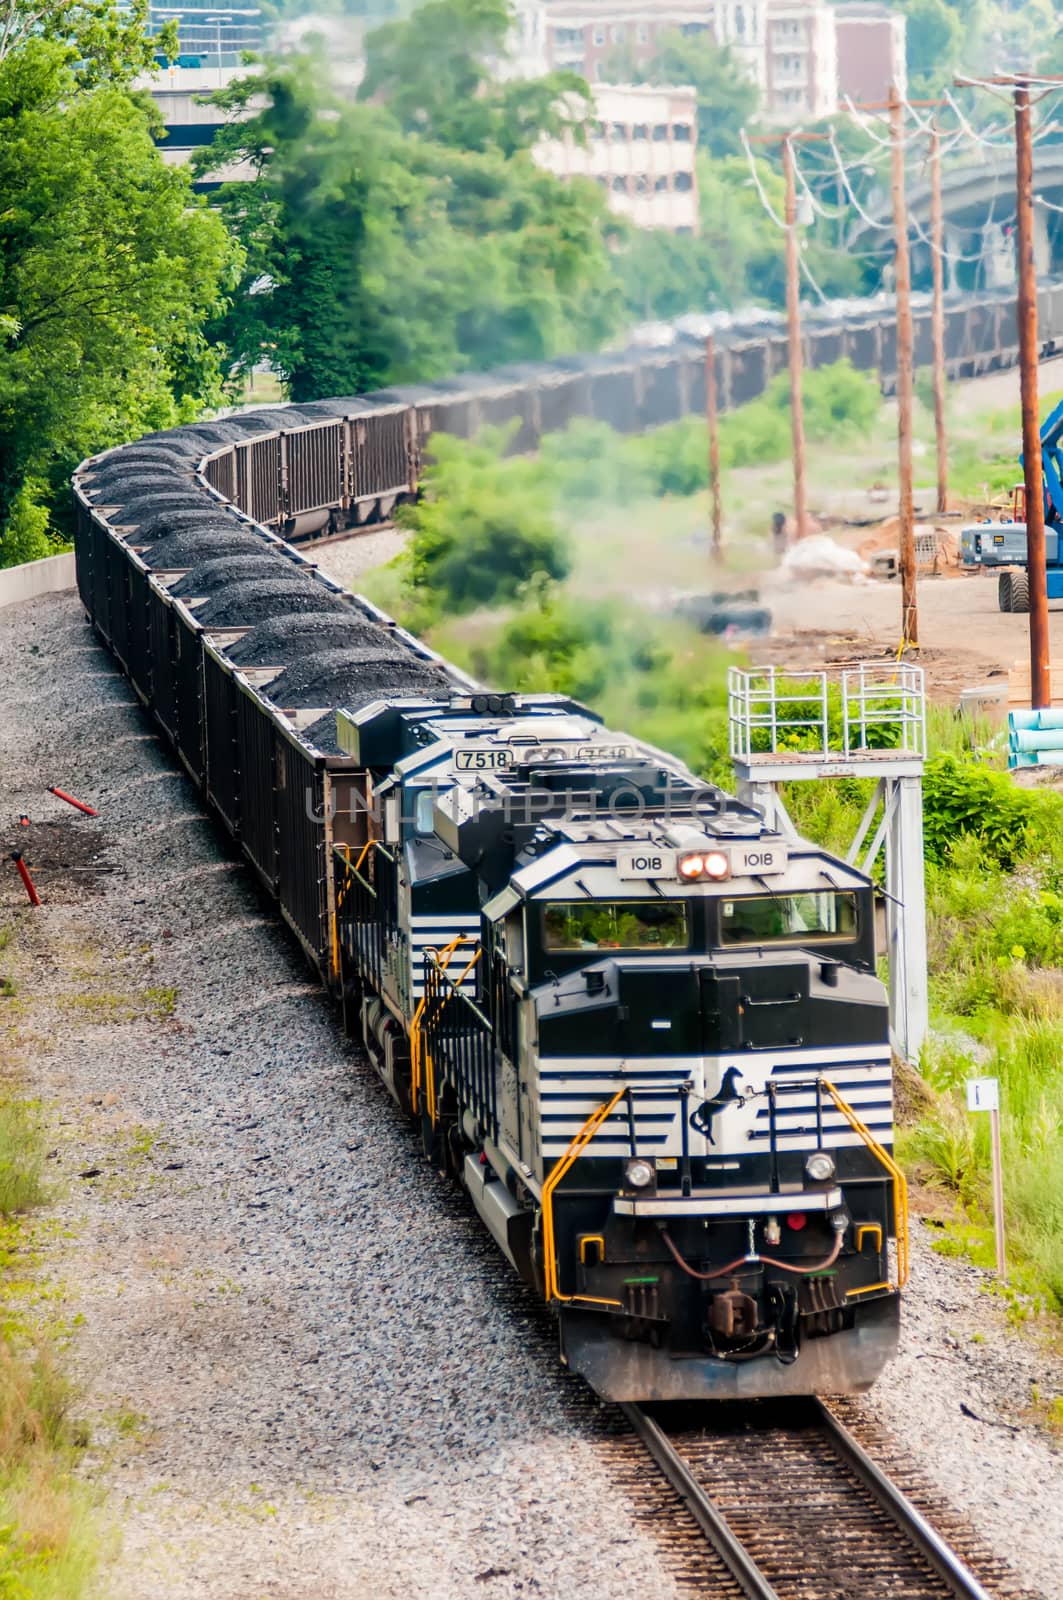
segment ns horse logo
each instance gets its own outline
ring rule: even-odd
[[[717,1094],[702,1102],[689,1118],[690,1126],[705,1137],[708,1143],[715,1144],[713,1129],[714,1119],[729,1105],[744,1098],[738,1084],[744,1075],[739,1068],[732,1066],[727,1069]]]

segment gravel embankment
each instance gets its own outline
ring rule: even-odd
[[[499,1269],[462,1197],[429,1169],[374,1074],[346,1044],[288,934],[204,815],[192,785],[173,769],[69,594],[0,612],[0,761],[5,851],[22,812],[50,826],[38,877],[44,908],[30,913],[11,864],[0,878],[0,924],[16,928],[0,967],[17,982],[19,1009],[0,1021],[31,1085],[55,1108],[59,1233],[46,1248],[45,1267],[64,1288],[63,1318],[83,1318],[69,1356],[85,1391],[93,1442],[88,1465],[108,1488],[123,1547],[106,1589],[109,1600],[298,1600],[523,1595],[671,1600],[677,1591],[601,1462],[577,1384],[562,1373],[538,1330],[539,1318]],[[100,822],[76,816],[43,790],[54,782],[99,806]]]
[[[890,1430],[947,1501],[964,1511],[992,1550],[1010,1562],[1028,1586],[1051,1600],[1057,1600],[1063,1568],[1063,1528],[1057,1511],[1063,1495],[1063,1442],[1041,1427],[1052,1400],[1063,1392],[1062,1328],[1056,1322],[1019,1331],[1009,1324],[1004,1301],[994,1294],[993,1274],[936,1254],[930,1244],[938,1231],[919,1222],[913,1232],[912,1275],[903,1315],[901,1353],[869,1394],[857,1403]]]
[[[348,587],[354,587],[356,579],[364,573],[390,562],[404,547],[408,535],[402,529],[390,528],[366,532],[349,539],[321,544],[308,552],[316,564],[336,582]]]
[[[153,737],[129,689],[67,595],[0,612],[0,843],[37,861],[44,908],[31,913],[10,862],[0,876],[0,925],[15,928],[0,973],[17,981],[17,1006],[0,998],[0,1045],[54,1110],[59,1229],[47,1235],[45,1268],[63,1288],[62,1317],[79,1325],[70,1354],[93,1430],[87,1467],[107,1487],[123,1545],[106,1590],[109,1600],[347,1600],[474,1595],[659,1600],[679,1593],[621,1491],[608,1478],[583,1390],[558,1367],[538,1313],[501,1268],[459,1193],[434,1176],[374,1075],[343,1040],[292,939]],[[902,1357],[863,1404],[903,1442],[947,1500],[967,1508],[989,1543],[1053,1600],[1063,1559],[1060,1456],[1028,1417],[1034,1381],[1047,1401],[1063,1388],[1059,1355],[1011,1329],[982,1272],[935,1257],[918,1229]],[[44,791],[53,782],[99,805],[100,821],[78,817]]]

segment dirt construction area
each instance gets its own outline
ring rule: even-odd
[[[750,650],[754,661],[801,668],[874,658],[897,650],[901,631],[901,591],[899,581],[872,581],[859,585],[824,579],[798,585],[767,579],[761,584],[763,598],[772,609],[775,626],[771,640]],[[912,656],[925,667],[930,695],[939,700],[956,700],[962,689],[1002,678],[1014,664],[1028,658],[1028,615],[1001,613],[998,608],[996,574],[978,573],[952,576],[927,576],[918,582],[920,652]],[[1063,658],[1063,601],[1049,606],[1053,656]]]

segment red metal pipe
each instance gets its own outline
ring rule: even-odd
[[[39,907],[41,902],[30,874],[21,854],[13,851],[11,858],[15,863],[27,892],[30,901],[33,906]]]
[[[48,786],[48,792],[59,798],[85,814],[95,817],[99,815],[97,811],[56,786]]]

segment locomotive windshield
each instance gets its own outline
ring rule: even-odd
[[[857,931],[857,903],[855,893],[826,891],[795,894],[775,894],[721,900],[721,942],[732,945],[778,943],[820,942],[827,939],[853,939]]]
[[[659,900],[649,901],[624,900],[615,902],[546,903],[542,913],[543,946],[546,951],[685,949],[690,944],[686,906],[682,901]]]

